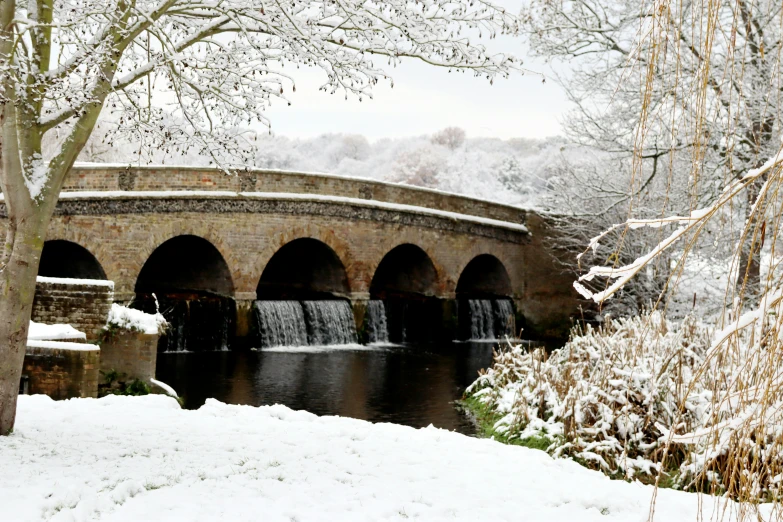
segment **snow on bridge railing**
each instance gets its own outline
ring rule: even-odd
[[[121,200],[144,199],[217,199],[234,198],[321,202],[366,207],[405,213],[424,215],[506,229],[524,233],[530,233],[528,229],[524,224],[420,206],[340,196],[332,196],[328,195],[274,192],[245,192],[181,190],[177,191],[82,191],[62,192],[59,200],[97,200],[114,199]],[[1,193],[0,201],[3,201]]]
[[[349,176],[319,172],[307,172],[276,169],[257,169],[237,170],[233,175],[226,175],[224,171],[215,168],[174,165],[144,165],[79,163],[73,169],[66,180],[63,190],[68,192],[93,190],[106,191],[122,190],[126,191],[141,190],[149,191],[188,190],[258,192],[310,193],[367,199],[426,207],[520,223],[525,221],[527,209],[469,195],[446,192],[441,190],[373,179],[369,177]]]

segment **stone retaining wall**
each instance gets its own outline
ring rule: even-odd
[[[32,314],[32,321],[48,324],[69,324],[80,331],[85,332],[88,342],[95,342],[100,338],[101,332],[106,323],[108,315],[114,296],[114,286],[110,281],[102,282],[86,283],[81,280],[46,280],[50,278],[40,278],[37,282]]]
[[[148,383],[155,378],[157,353],[158,335],[126,330],[116,330],[106,334],[101,344],[101,350],[100,367],[103,372],[108,372],[112,370],[124,375],[127,380],[138,379]]]
[[[97,398],[100,361],[100,349],[96,346],[63,342],[29,341],[24,360],[23,377],[27,382],[27,394],[44,394],[54,399],[61,399],[87,397]]]

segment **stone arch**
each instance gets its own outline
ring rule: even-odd
[[[458,338],[465,340],[497,339],[518,333],[517,326],[523,326],[523,323],[517,324],[513,301],[514,289],[511,279],[504,263],[493,254],[480,253],[472,258],[461,271],[456,285]]]
[[[219,250],[209,240],[193,235],[179,235],[164,242],[154,250],[142,267],[137,278],[134,290],[138,294],[157,292],[164,293],[204,293],[218,295],[224,297],[232,297],[234,293],[234,285],[228,265]]]
[[[413,243],[404,243],[393,248],[382,258],[373,275],[370,287],[370,297],[374,300],[382,300],[387,320],[389,340],[393,342],[422,341],[433,341],[443,338],[443,312],[444,301],[437,298],[439,287],[438,271],[435,264],[425,250]]]
[[[302,237],[290,241],[277,250],[266,264],[259,280],[256,292],[258,299],[270,300],[281,299],[295,299],[293,300],[344,298],[349,297],[351,291],[346,267],[334,249],[321,240],[308,237]]]
[[[476,298],[511,297],[513,293],[511,281],[507,270],[503,263],[495,256],[490,254],[480,254],[470,260],[461,273],[456,288],[456,294],[458,298]]]
[[[438,287],[438,272],[430,256],[420,247],[411,243],[405,243],[395,247],[385,254],[375,270],[370,286],[370,296],[374,299],[396,298],[417,299],[429,297],[436,295]]]
[[[39,265],[38,275],[48,277],[107,280],[107,276],[100,262],[88,249],[75,242],[59,239],[45,241]]]
[[[151,253],[139,272],[135,285],[133,306],[149,313],[154,313],[159,309],[171,325],[166,336],[161,336],[158,347],[159,351],[205,351],[228,349],[234,337],[236,320],[236,304],[233,298],[234,286],[228,265],[221,253],[210,241],[196,235],[184,234],[167,239]]]
[[[181,236],[196,236],[210,243],[218,252],[229,268],[235,295],[240,287],[241,266],[246,259],[233,250],[227,236],[222,233],[225,229],[219,220],[205,219],[194,219],[190,217],[172,216],[168,220],[158,221],[152,226],[138,224],[147,233],[140,237],[135,237],[133,242],[129,244],[118,278],[115,282],[115,294],[118,299],[131,299],[135,293],[135,286],[142,269],[156,250],[167,242]]]

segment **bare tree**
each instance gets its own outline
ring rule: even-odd
[[[458,127],[448,127],[432,135],[431,141],[436,144],[444,146],[453,151],[462,146],[465,141],[466,134],[464,130]]]
[[[783,4],[774,0],[679,0],[675,2],[612,0],[532,0],[523,11],[523,29],[535,53],[548,59],[569,61],[572,73],[560,79],[576,108],[566,119],[567,133],[572,140],[614,154],[632,163],[628,178],[638,186],[644,170],[649,176],[668,177],[670,182],[687,188],[686,209],[706,204],[719,196],[724,179],[737,179],[775,153],[778,145],[773,138],[780,127],[781,110],[779,76],[777,68],[783,34],[780,20]],[[744,243],[737,284],[755,295],[759,285],[759,256]],[[736,202],[749,220],[761,181],[749,189],[745,202]],[[624,196],[626,216],[635,212],[636,204],[629,188]]]
[[[325,73],[324,92],[369,97],[375,84],[389,77],[373,58],[393,66],[406,57],[451,70],[468,71],[491,80],[518,68],[512,56],[492,55],[470,38],[475,31],[490,35],[516,31],[516,17],[487,2],[458,1],[417,3],[401,0],[373,3],[351,0],[337,2],[311,1],[222,0],[214,2],[191,0],[0,0],[0,126],[2,130],[2,169],[0,179],[8,225],[0,266],[0,434],[7,434],[14,426],[18,388],[39,261],[47,229],[66,176],[92,133],[100,114],[109,111],[117,135],[129,135],[142,146],[178,152],[194,148],[228,171],[232,165],[244,165],[244,135],[235,129],[258,121],[268,125],[264,112],[271,99],[283,99],[294,87],[298,67],[317,67]],[[42,141],[50,133],[58,138],[49,158],[43,156]]]
[[[394,167],[395,175],[393,181],[416,186],[433,188],[438,186],[438,176],[443,169],[445,161],[432,146],[425,146],[416,149],[405,151],[397,157]]]

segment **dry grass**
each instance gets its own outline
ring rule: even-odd
[[[728,345],[716,352],[714,346],[715,331],[691,317],[676,325],[664,319],[660,312],[652,312],[640,317],[610,321],[600,328],[574,332],[568,344],[548,355],[544,349],[528,351],[521,345],[496,353],[494,365],[471,386],[468,393],[500,418],[493,427],[510,441],[546,436],[552,441],[546,451],[555,456],[567,456],[616,478],[632,478],[673,488],[716,494],[751,503],[778,500],[783,469],[780,448],[783,437],[783,421],[779,407],[769,407],[783,399],[779,391],[758,386],[766,381],[769,362],[747,346],[754,336],[748,332],[738,337],[746,349]],[[764,423],[751,423],[763,412]],[[755,404],[757,408],[747,409],[746,404]]]

